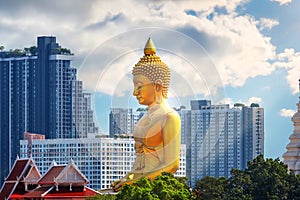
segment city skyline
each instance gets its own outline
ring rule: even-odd
[[[71,53],[62,52],[61,46],[56,41],[56,37],[37,37],[37,46],[35,51],[24,53],[20,51],[8,52],[4,51],[0,52],[0,73],[1,77],[0,86],[0,139],[0,156],[1,160],[0,171],[0,184],[13,164],[15,159],[19,154],[20,140],[24,138],[24,132],[41,133],[45,134],[46,138],[77,138],[86,137],[90,133],[98,133],[98,128],[94,125],[93,111],[91,108],[91,95],[82,90],[82,82],[77,79],[77,72],[76,68],[71,67]]]
[[[290,116],[296,111],[296,104],[299,96],[298,83],[300,73],[299,60],[300,42],[297,38],[300,28],[296,21],[300,2],[284,0],[249,1],[241,0],[229,3],[218,1],[205,1],[198,4],[190,1],[177,2],[167,1],[162,2],[150,1],[128,3],[123,1],[106,2],[96,1],[87,2],[81,1],[64,1],[63,5],[57,1],[23,2],[12,1],[8,2],[0,1],[1,18],[0,25],[2,31],[0,35],[3,39],[0,44],[5,46],[6,50],[33,46],[36,36],[45,35],[55,35],[63,46],[71,49],[75,54],[73,65],[78,68],[80,80],[84,81],[84,86],[95,94],[95,107],[100,127],[104,132],[108,132],[108,115],[110,107],[134,107],[138,106],[135,100],[131,95],[131,88],[130,71],[142,53],[142,49],[147,37],[151,36],[161,54],[162,59],[176,72],[172,80],[170,102],[175,107],[182,105],[188,106],[188,100],[199,99],[214,99],[223,103],[239,102],[244,103],[259,103],[265,110],[265,157],[281,158],[293,128]],[[211,78],[217,77],[223,91],[222,95],[215,97],[214,88],[211,84],[210,74],[203,71],[196,77],[191,74],[193,70],[183,70],[191,60],[194,65],[195,61],[181,53],[191,54],[198,49],[185,48],[187,43],[192,41],[198,42],[211,59],[209,63],[201,62],[208,66],[213,62],[214,72],[219,73]],[[105,62],[94,59],[93,54],[99,53],[99,48],[101,53],[110,53],[112,57]],[[102,73],[112,71],[110,67],[105,66],[109,61],[113,62],[112,68],[120,73]],[[100,49],[103,44],[105,48],[111,44],[117,49]],[[120,57],[120,50],[132,52]],[[129,37],[126,33],[136,33],[138,37]],[[168,43],[175,43],[183,48],[171,48],[178,47]],[[186,40],[181,39],[178,35],[185,36]],[[189,76],[196,81],[185,79]],[[101,86],[96,88],[100,79]],[[171,33],[177,37],[168,37]],[[99,65],[91,65],[92,61]],[[122,49],[128,44],[128,49]],[[99,75],[93,79],[93,74]],[[122,38],[128,42],[123,43]],[[186,83],[181,85],[177,83]]]

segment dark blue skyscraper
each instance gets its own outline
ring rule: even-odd
[[[75,102],[79,98],[83,98],[82,91],[77,90],[75,95],[73,86],[76,79],[76,68],[71,67],[71,60],[73,56],[70,50],[62,47],[57,43],[55,37],[42,36],[44,37],[38,37],[37,47],[33,47],[27,52],[18,50],[7,52],[0,52],[0,150],[0,182],[2,183],[4,178],[8,173],[9,169],[17,156],[19,152],[19,140],[23,138],[24,132],[41,133],[46,135],[46,138],[65,138],[78,137],[76,131],[75,127],[79,127],[82,122],[73,118],[74,114]],[[88,135],[80,132],[80,136]],[[97,128],[88,130],[99,130]]]

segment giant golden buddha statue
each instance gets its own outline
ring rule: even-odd
[[[123,185],[127,184],[131,184],[143,177],[147,177],[152,179],[164,172],[169,172],[174,174],[178,169],[180,160],[180,118],[177,112],[170,107],[166,101],[170,80],[170,70],[166,64],[162,62],[160,58],[156,54],[156,49],[151,39],[149,37],[144,49],[144,55],[134,67],[132,71],[134,87],[133,94],[140,104],[148,106],[148,111],[139,121],[135,127],[134,134],[136,157],[132,170],[124,177],[119,180],[112,183],[112,187],[116,191],[120,190]]]

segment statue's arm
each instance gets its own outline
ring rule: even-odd
[[[164,127],[163,128],[163,132],[164,152],[164,157],[165,155],[164,162],[167,168],[164,168],[164,171],[175,173],[179,167],[180,161],[180,149],[181,129],[181,123],[179,115],[176,113],[168,113],[168,118]]]

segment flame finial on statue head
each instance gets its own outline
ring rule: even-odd
[[[156,49],[154,44],[150,37],[149,38],[144,48],[144,54],[147,55],[152,55],[156,54]]]
[[[156,49],[151,39],[152,38],[149,38],[145,46],[144,50],[144,54],[145,54],[133,68],[132,73],[134,76],[139,74],[142,75],[146,76],[153,83],[158,83],[162,85],[162,91],[163,97],[167,98],[168,89],[170,84],[170,70],[166,64],[161,61],[160,57],[156,55]]]

